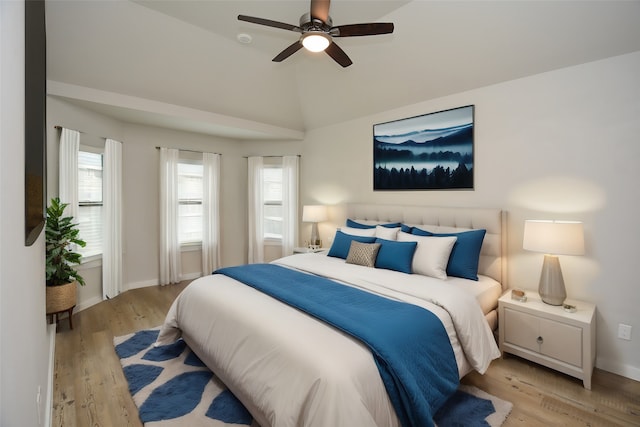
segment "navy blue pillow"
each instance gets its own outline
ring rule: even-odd
[[[356,222],[350,219],[346,219],[346,226],[348,227],[362,229],[366,229],[375,228],[376,226],[377,225],[368,224],[364,224]],[[392,228],[401,227],[401,223],[397,222],[398,223],[377,224],[379,225],[388,228]]]
[[[466,231],[457,233],[434,233],[417,228],[413,228],[411,234],[426,236],[456,236],[457,239],[452,249],[447,267],[447,275],[469,279],[478,281],[478,268],[480,252],[485,234],[487,230],[482,229]]]
[[[412,231],[414,227],[409,226],[405,224],[401,224],[401,229],[400,231],[411,234]]]
[[[346,259],[348,255],[351,244],[353,240],[363,243],[374,243],[376,239],[375,237],[356,236],[352,235],[346,234],[338,230],[335,235],[334,240],[330,249],[327,255],[344,259]]]
[[[375,268],[380,268],[393,270],[410,274],[412,273],[412,261],[417,246],[417,242],[404,242],[394,241],[377,238],[375,242],[381,244],[375,264]]]

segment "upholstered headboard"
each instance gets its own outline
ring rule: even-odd
[[[479,273],[493,278],[502,284],[503,289],[507,289],[507,279],[506,244],[507,240],[506,229],[506,212],[499,209],[413,206],[369,204],[348,204],[344,206],[345,212],[340,216],[363,222],[376,223],[400,222],[412,226],[416,226],[432,232],[454,232],[475,229],[485,229],[486,233],[481,250],[479,264]]]

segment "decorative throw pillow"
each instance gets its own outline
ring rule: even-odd
[[[335,235],[334,240],[330,249],[327,255],[344,259],[346,258],[350,249],[351,242],[355,240],[356,241],[364,243],[374,243],[376,238],[375,237],[359,236],[355,236],[346,234],[338,230]]]
[[[419,274],[445,280],[447,276],[446,270],[452,249],[457,239],[455,236],[443,237],[413,235],[403,232],[399,232],[397,238],[398,241],[413,241],[417,242],[417,246],[412,263],[412,270],[414,274]]]
[[[378,225],[389,228],[394,228],[402,226],[399,222],[395,223],[377,224],[366,224],[357,222],[347,218],[346,223],[346,227],[357,228],[365,229],[370,228],[374,228]]]
[[[456,233],[434,233],[416,228],[412,228],[412,234],[426,236],[440,236],[438,237],[455,236],[457,239],[452,250],[447,267],[447,275],[454,276],[468,279],[478,281],[478,276],[477,276],[480,252],[482,247],[483,240],[486,233],[486,229],[480,229],[467,231]]]
[[[374,267],[376,258],[380,247],[380,243],[363,243],[356,241],[352,241],[346,260],[346,263],[355,264],[370,267]]]
[[[378,255],[376,259],[375,267],[403,272],[408,274],[412,273],[411,267],[414,254],[417,244],[417,242],[402,242],[386,240],[377,238],[375,242],[381,244]]]
[[[405,224],[401,224],[401,231],[407,233],[411,233],[413,227]]]
[[[382,239],[391,240],[397,240],[397,235],[401,228],[399,227],[391,228],[379,225],[375,227],[375,236]]]
[[[375,227],[371,228],[360,228],[344,227],[340,227],[340,231],[346,234],[356,236],[365,236],[370,237],[375,236]]]

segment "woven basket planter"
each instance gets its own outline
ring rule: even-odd
[[[46,314],[50,314],[57,313],[68,310],[76,305],[77,286],[75,281],[73,282],[58,286],[46,286]]]

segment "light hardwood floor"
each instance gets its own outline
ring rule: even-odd
[[[171,303],[188,282],[177,285],[130,290],[111,300],[102,302],[74,315],[74,330],[70,330],[66,318],[60,322],[56,339],[54,385],[53,427],[108,427],[141,426],[135,406],[128,391],[127,384],[113,347],[113,337],[160,325]],[[503,426],[640,426],[640,383],[597,369],[594,373],[591,391],[584,389],[581,381],[513,356],[494,361],[485,376],[474,373],[467,375],[462,381],[513,403],[514,409]]]

